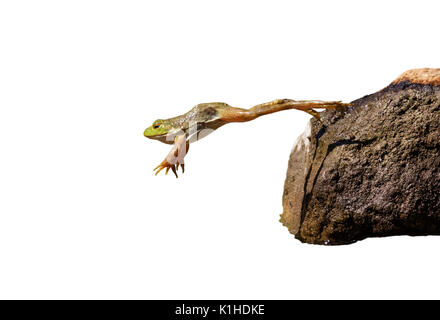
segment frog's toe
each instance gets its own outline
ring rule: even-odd
[[[171,168],[176,177],[177,178],[178,178],[176,166],[173,165]]]
[[[170,169],[172,170],[176,177],[177,179],[178,177],[176,170],[176,166],[174,164],[170,164],[168,161],[164,160],[163,162],[156,167],[153,171],[155,171],[155,175],[156,175],[164,169],[166,169],[165,174],[167,175]]]
[[[165,168],[167,168],[161,165],[160,165],[158,166],[152,170],[155,171],[155,175],[156,175]]]

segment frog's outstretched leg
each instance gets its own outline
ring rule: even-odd
[[[261,104],[248,109],[235,108],[231,107],[220,111],[222,120],[229,122],[244,122],[253,120],[261,116],[285,110],[294,109],[304,111],[310,114],[320,121],[319,112],[313,109],[318,108],[333,110],[341,109],[351,105],[337,101],[306,100],[278,99],[270,102]]]
[[[304,111],[310,114],[320,121],[319,111],[313,110],[317,108],[332,110],[343,109],[351,104],[342,103],[341,101],[332,101],[310,100],[299,100],[283,99],[279,99],[270,102],[261,104],[254,107],[249,110],[251,117],[257,117],[268,114],[284,110],[295,109],[299,110]]]
[[[189,142],[185,139],[187,138],[185,134],[181,134],[183,135],[176,136],[174,140],[174,144],[172,149],[165,159],[154,169],[156,175],[164,169],[166,169],[165,174],[168,174],[170,168],[178,179],[177,171],[180,164],[182,169],[182,173],[184,173],[184,158],[188,152],[189,148]]]

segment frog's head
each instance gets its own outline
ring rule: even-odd
[[[148,138],[158,140],[165,143],[170,144],[172,144],[174,139],[173,138],[171,133],[173,132],[173,128],[174,128],[171,121],[170,120],[166,120],[158,119],[158,120],[154,121],[154,123],[144,131],[144,136]]]
[[[144,136],[148,138],[154,139],[158,139],[161,136],[165,135],[169,132],[170,128],[166,120],[162,120],[161,119],[154,121],[154,123],[144,131]]]

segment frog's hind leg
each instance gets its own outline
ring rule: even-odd
[[[315,118],[320,121],[320,113],[314,109],[322,109],[337,110],[342,109],[350,105],[337,101],[306,100],[302,100],[298,101],[289,99],[279,99],[273,101],[261,104],[248,109],[244,109],[227,106],[219,110],[220,119],[227,123],[232,122],[244,122],[253,120],[261,116],[285,110],[295,109],[306,112]]]
[[[249,118],[256,118],[265,115],[280,111],[294,109],[306,112],[311,115],[315,118],[320,121],[320,113],[314,109],[322,109],[337,110],[342,109],[348,106],[350,104],[346,104],[339,101],[332,101],[310,100],[303,100],[279,99],[270,102],[261,104],[254,107],[248,110]]]

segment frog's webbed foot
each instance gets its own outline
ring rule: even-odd
[[[170,169],[171,169],[174,174],[175,174],[176,178],[178,178],[178,176],[177,172],[179,167],[179,163],[173,164],[170,163],[165,159],[162,163],[157,166],[153,171],[155,171],[155,175],[156,175],[164,169],[166,169],[165,174],[167,175]],[[184,173],[184,164],[183,162],[180,166],[182,170],[182,173]]]
[[[321,123],[322,123],[321,117],[320,116],[320,112],[317,111],[313,109],[306,109],[308,110],[303,110],[306,112],[313,116],[313,117]]]
[[[166,169],[165,174],[167,175],[170,169],[172,170],[176,177],[177,179],[178,177],[177,173],[178,165],[172,164],[167,161],[167,159],[163,160],[153,171],[155,171],[155,175],[156,175],[164,169]]]

